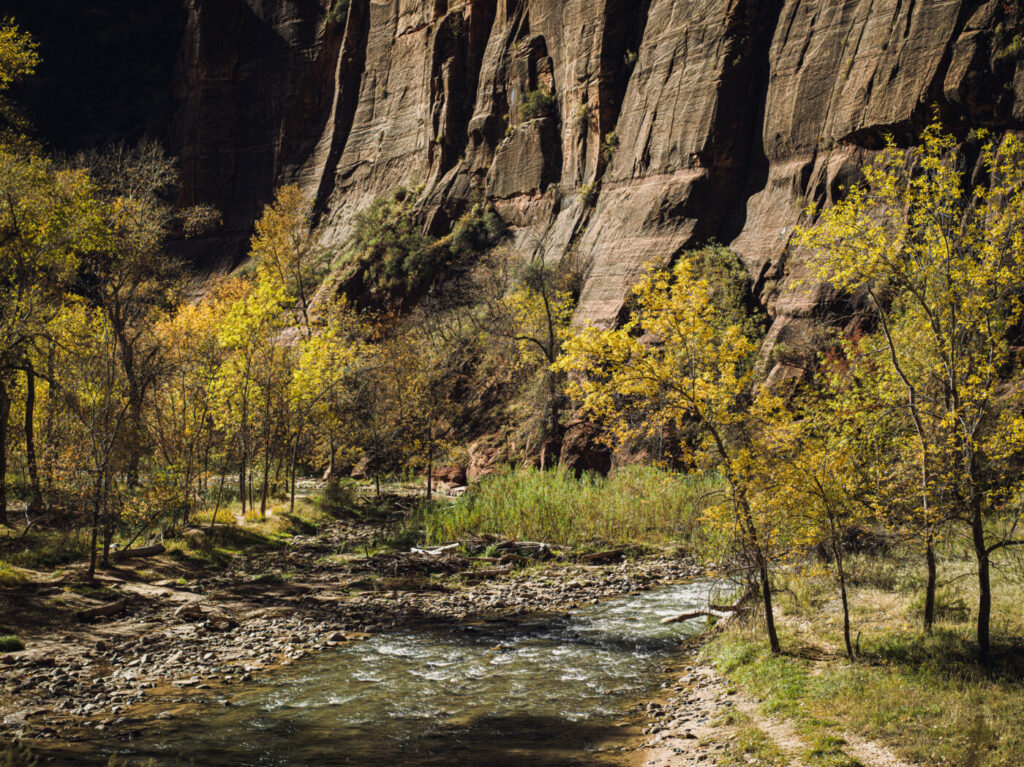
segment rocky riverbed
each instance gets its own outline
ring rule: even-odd
[[[246,683],[307,655],[374,635],[420,624],[455,626],[542,611],[567,611],[605,598],[631,594],[700,574],[697,565],[684,558],[646,557],[599,564],[583,564],[567,560],[499,566],[458,555],[412,555],[338,556],[339,544],[367,533],[342,522],[318,536],[296,538],[285,551],[240,558],[225,571],[176,580],[140,578],[133,570],[108,572],[101,582],[125,604],[124,615],[88,623],[65,622],[37,635],[26,633],[27,650],[0,655],[1,737],[67,743],[136,729],[149,719],[172,716],[163,702],[159,711],[149,700],[186,702],[194,691]],[[51,585],[33,590],[29,607],[37,610],[49,591],[61,588]]]

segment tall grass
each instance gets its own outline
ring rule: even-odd
[[[431,543],[441,543],[487,533],[523,540],[533,540],[570,545],[593,543],[635,543],[655,545],[689,542],[698,528],[700,512],[721,484],[717,477],[702,475],[676,475],[651,467],[635,466],[622,469],[607,478],[586,475],[578,479],[570,472],[563,470],[518,469],[492,476],[454,503],[437,508],[424,519],[427,540]]]

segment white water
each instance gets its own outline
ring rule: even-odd
[[[145,727],[143,734],[116,751],[134,763],[180,764],[213,765],[453,765],[586,765],[602,763],[592,748],[641,696],[657,686],[659,669],[683,639],[701,629],[703,621],[661,626],[660,619],[706,603],[710,583],[695,582],[608,601],[565,615],[387,634],[316,655],[259,683],[212,693],[196,711]]]

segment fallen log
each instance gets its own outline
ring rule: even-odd
[[[583,555],[579,558],[581,562],[589,564],[596,564],[609,562],[615,560],[621,559],[625,553],[626,549],[621,548]]]
[[[96,607],[83,610],[77,612],[76,617],[80,620],[90,620],[95,618],[112,616],[120,613],[127,607],[128,599],[123,599],[116,602]]]
[[[460,543],[456,542],[440,546],[425,548],[414,547],[411,549],[411,553],[420,554],[428,556],[440,556],[448,552],[454,552],[458,550]]]
[[[688,620],[699,617],[707,617],[722,621],[734,618],[742,611],[747,608],[748,604],[756,593],[749,585],[732,605],[709,603],[706,609],[690,611],[679,615],[663,619],[660,624],[669,624]]]
[[[675,616],[671,616],[663,619],[659,622],[664,625],[678,622],[682,622],[699,617],[708,617],[720,620],[731,616],[733,613],[725,613],[713,610],[696,610],[684,613]]]
[[[166,552],[164,544],[156,544],[154,545],[117,551],[112,554],[115,561],[121,561],[134,558],[141,558],[160,555]]]

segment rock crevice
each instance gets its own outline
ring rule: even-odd
[[[1024,25],[1012,4],[973,1],[823,0],[351,0],[345,20],[331,20],[329,0],[293,3],[253,0],[231,4],[189,0],[177,87],[182,105],[173,131],[184,172],[183,201],[217,204],[241,247],[252,220],[280,182],[298,182],[314,196],[325,243],[341,248],[350,231],[354,214],[397,186],[422,186],[425,221],[442,232],[473,200],[488,196],[513,229],[516,248],[550,260],[569,252],[587,266],[577,321],[607,326],[619,321],[630,286],[650,263],[667,264],[682,250],[715,238],[739,251],[772,321],[769,342],[801,334],[829,313],[831,297],[821,288],[795,288],[802,260],[789,242],[809,200],[828,202],[857,176],[857,167],[890,136],[910,143],[936,109],[953,128],[1017,129],[1024,110],[1024,76],[1010,34]],[[520,106],[537,89],[555,97],[548,113],[527,115]]]

